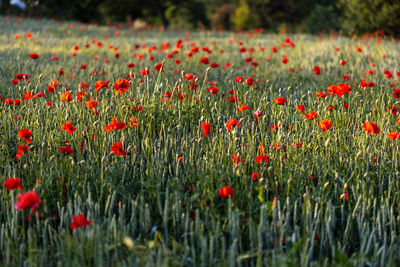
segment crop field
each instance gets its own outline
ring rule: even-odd
[[[195,31],[191,32],[138,30],[126,25],[108,26],[85,25],[77,23],[0,17],[0,266],[13,266],[297,266],[304,265],[367,266],[400,265],[400,169],[399,165],[400,107],[400,43],[380,32],[358,36],[289,34],[275,34],[256,30],[244,33]]]

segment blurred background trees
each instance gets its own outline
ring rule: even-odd
[[[0,0],[1,5],[0,12],[4,14],[18,14],[22,11],[12,3],[19,2],[25,3],[26,9],[22,12],[29,16],[36,16],[63,19],[78,20],[84,22],[104,23],[108,21],[117,22],[124,22],[139,19],[151,25],[158,25],[166,28],[192,29],[197,28],[236,30],[247,30],[255,28],[261,28],[271,31],[285,31],[318,33],[322,31],[361,34],[382,30],[387,34],[400,36],[400,0],[394,0],[10,0]]]

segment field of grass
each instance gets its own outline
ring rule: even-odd
[[[0,181],[0,265],[31,266],[45,265],[156,266],[213,266],[314,265],[375,266],[400,264],[400,205],[399,143],[400,121],[397,110],[399,105],[400,46],[397,40],[382,36],[378,33],[360,38],[325,35],[315,36],[296,34],[281,35],[255,32],[243,33],[137,31],[125,26],[108,27],[0,17]]]

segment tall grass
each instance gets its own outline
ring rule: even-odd
[[[23,101],[21,106],[0,104],[0,168],[1,182],[10,177],[20,177],[24,191],[35,189],[42,201],[35,216],[27,220],[32,211],[18,211],[13,207],[21,191],[0,187],[0,264],[21,266],[54,265],[128,265],[238,266],[287,265],[398,265],[400,261],[399,219],[399,142],[387,138],[390,131],[399,131],[398,116],[385,111],[391,106],[399,106],[392,93],[398,82],[400,52],[398,42],[386,38],[378,45],[375,38],[355,39],[291,35],[295,48],[281,46],[287,36],[268,34],[249,36],[244,34],[193,32],[187,41],[184,33],[134,32],[128,28],[103,27],[90,25],[84,30],[76,22],[73,28],[67,23],[22,19],[19,23],[0,16],[0,93],[5,98],[21,98],[26,91],[44,92],[48,97]],[[332,95],[318,99],[314,94],[340,82],[348,74],[353,92],[340,98]],[[75,99],[78,86],[83,80],[89,84],[91,98],[99,101],[96,109],[98,116]],[[15,160],[19,144],[24,144],[16,135],[21,128],[31,129],[33,136],[28,155]],[[126,78],[130,71],[137,75],[124,95],[115,95],[113,85],[119,78]],[[114,114],[119,121],[128,123],[134,115],[139,125],[106,133],[104,126],[110,124]],[[72,230],[70,224],[73,216],[81,213],[93,221],[88,227]],[[128,155],[119,158],[110,152],[110,146],[121,140]],[[362,126],[368,120],[380,126],[381,133],[373,136],[363,131]],[[318,111],[318,120],[307,120],[295,109],[302,103],[308,112]],[[271,161],[261,164],[255,162],[261,141]],[[199,78],[196,91],[190,89],[184,75],[191,72]],[[234,188],[235,198],[220,198],[219,189],[228,185]],[[256,87],[234,82],[235,76],[254,77]],[[31,80],[13,85],[11,81],[17,73],[27,73]],[[110,89],[94,92],[96,80],[109,80]],[[225,122],[235,117],[243,126],[227,132]],[[58,151],[67,139],[75,152],[68,156]],[[77,129],[71,136],[60,128],[68,119]],[[177,39],[182,39],[184,46],[172,59],[165,57],[174,50]],[[200,125],[204,120],[212,124],[211,134],[204,138]],[[318,126],[319,120],[332,120],[332,128],[324,133]],[[73,100],[70,104],[60,100],[60,94],[67,90],[73,94]],[[211,68],[199,62],[203,56],[219,64],[219,68]],[[55,93],[47,93],[47,85],[53,80],[61,81]],[[376,85],[364,89],[358,86],[362,76]],[[190,58],[184,54],[191,50],[190,40],[201,49]],[[220,92],[215,96],[206,91],[214,80]],[[236,103],[227,102],[231,88],[239,98]],[[272,100],[280,95],[288,102],[280,107]],[[231,155],[239,155],[246,163],[232,164]],[[260,64],[255,68],[244,61],[249,55]],[[164,72],[154,71],[154,65],[164,61]],[[257,124],[253,114],[257,109],[264,111]],[[237,112],[241,103],[249,106],[252,111]],[[162,43],[170,42],[170,49],[158,53]],[[388,80],[383,73],[388,68],[395,75]],[[315,75],[312,70],[315,64],[321,68],[321,75]],[[189,96],[181,101],[174,88]],[[147,67],[151,75],[142,77],[140,70]],[[261,173],[257,181],[252,181],[251,172]],[[173,93],[170,100],[163,100],[165,91]],[[145,55],[143,61],[133,57],[135,52]],[[119,58],[114,58],[115,51],[106,46],[118,47]],[[41,56],[36,60],[28,58],[33,51]],[[284,53],[290,59],[287,65],[281,63]],[[79,46],[76,57],[70,57],[75,45]],[[286,149],[274,150],[274,144],[285,145]],[[144,110],[134,113],[135,105],[142,105]],[[239,40],[248,51],[241,54]],[[24,37],[26,32],[34,34],[30,40]],[[59,57],[58,61],[50,61],[53,53]],[[131,61],[136,65],[132,70],[126,67]],[[154,45],[158,47],[150,54],[147,49]],[[271,53],[271,46],[277,46],[278,53]],[[332,113],[326,108],[330,105],[337,107]],[[301,148],[292,147],[293,142],[303,144]],[[201,51],[207,45],[212,54]],[[270,130],[270,126],[278,124],[277,131]],[[370,69],[374,70],[374,75],[364,75]],[[87,70],[80,70],[81,64],[87,64]],[[340,63],[341,58],[348,62],[344,67]],[[57,73],[61,68],[66,72],[61,76]],[[227,61],[232,66],[223,69]],[[83,140],[84,152],[79,151]],[[103,47],[95,46],[101,40]]]

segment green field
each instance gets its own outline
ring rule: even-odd
[[[400,265],[399,146],[400,118],[397,111],[399,106],[400,46],[398,41],[378,34],[350,38],[337,35],[321,35],[213,32],[181,32],[139,31],[125,26],[111,27],[0,17],[0,176],[0,265],[31,266],[122,266],[199,266],[327,265],[344,266]],[[22,189],[11,183],[10,177],[19,178]],[[40,199],[34,196],[21,194],[33,190]],[[77,220],[80,213],[88,220]],[[114,150],[117,143],[123,146]]]

